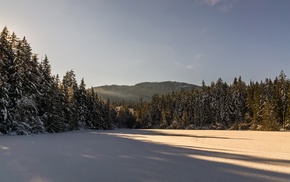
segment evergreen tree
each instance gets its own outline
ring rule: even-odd
[[[276,119],[274,112],[274,111],[271,104],[269,100],[265,100],[263,104],[262,114],[262,118],[261,127],[257,128],[261,130],[274,131],[279,130],[279,124]]]
[[[150,113],[152,121],[151,125],[154,127],[158,126],[160,125],[161,115],[161,104],[160,99],[158,94],[154,95],[153,95],[151,100],[151,104],[150,105],[151,109]]]
[[[88,127],[92,129],[101,129],[101,124],[103,121],[103,119],[101,115],[101,102],[100,102],[97,94],[95,93],[93,88],[91,88],[91,90],[89,94],[88,95],[88,109],[89,115],[88,117],[89,123]]]
[[[4,85],[1,84],[0,87],[0,132],[6,134],[9,132],[9,128],[8,119],[8,115],[9,113],[7,109],[8,105],[9,97],[8,99],[8,94],[7,90]]]
[[[43,112],[42,117],[45,122],[45,127],[47,132],[59,132],[68,131],[69,127],[65,119],[65,110],[67,106],[66,105],[64,94],[60,88],[60,84],[59,77],[58,74],[53,80],[51,86],[44,96],[43,101],[42,99],[41,105],[45,107],[43,107]]]
[[[19,134],[40,133],[45,131],[50,132],[59,132],[84,128],[101,129],[108,129],[112,128],[112,124],[116,119],[114,110],[110,106],[110,102],[106,105],[99,99],[95,93],[87,93],[83,79],[78,87],[74,72],[70,71],[66,73],[61,84],[58,76],[55,77],[51,75],[51,67],[46,56],[39,64],[36,54],[32,53],[31,48],[25,37],[21,41],[14,32],[10,35],[6,26],[0,34],[0,126],[0,132],[7,134],[15,133]]]
[[[66,73],[63,78],[62,84],[64,95],[64,101],[66,106],[65,111],[65,119],[70,128],[70,130],[74,130],[78,129],[78,116],[76,110],[75,104],[76,100],[75,99],[75,95],[78,90],[78,87],[77,82],[75,78],[75,75],[73,70],[67,72]]]
[[[160,128],[164,129],[168,127],[167,118],[166,120],[166,115],[164,107],[162,107],[161,112],[161,113]]]
[[[78,126],[81,128],[88,128],[85,126],[90,126],[92,125],[88,119],[88,107],[87,109],[88,103],[87,92],[85,86],[84,79],[82,79],[80,85],[79,84],[79,88],[75,93],[75,108],[77,113],[78,119]]]

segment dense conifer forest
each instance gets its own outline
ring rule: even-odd
[[[121,119],[124,123],[120,122],[118,126],[123,126],[135,128],[158,128],[181,129],[224,129],[247,130],[268,130],[273,131],[290,129],[290,81],[286,77],[285,73],[282,70],[280,74],[273,82],[270,78],[260,82],[251,82],[248,86],[240,77],[234,79],[233,83],[229,85],[220,78],[207,87],[203,81],[201,89],[194,89],[190,91],[173,92],[167,95],[154,95],[150,102],[145,102],[141,99],[138,103],[128,105],[123,108],[123,115],[127,117],[127,113],[132,113],[135,117],[129,116],[125,119]]]
[[[187,129],[224,129],[247,130],[290,130],[290,82],[283,71],[273,81],[269,79],[259,82],[251,82],[247,85],[240,77],[235,79],[230,85],[220,79],[208,86],[203,82],[202,86],[187,90],[178,91],[165,95],[155,94],[150,101],[145,101],[141,98],[138,102],[124,103],[111,103],[109,99],[105,101],[101,100],[93,88],[87,89],[83,78],[78,85],[74,71],[68,71],[61,80],[58,75],[51,75],[51,67],[47,57],[40,61],[25,38],[19,39],[15,33],[10,34],[6,26],[0,34],[0,134],[29,134],[49,132],[60,132],[83,129],[137,128]]]
[[[59,132],[82,129],[111,129],[116,118],[116,112],[106,103],[100,100],[94,90],[87,90],[83,78],[78,85],[73,71],[68,71],[61,81],[58,75],[51,75],[51,67],[47,57],[39,61],[37,55],[32,53],[32,50],[25,37],[20,40],[15,33],[10,34],[6,26],[0,34],[0,127],[0,133],[7,134],[28,134],[48,132]]]

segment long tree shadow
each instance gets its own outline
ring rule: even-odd
[[[51,182],[66,181],[118,181],[122,182],[135,181],[145,182],[150,181],[186,182],[199,181],[283,181],[289,181],[290,177],[290,173],[275,172],[232,164],[223,162],[211,161],[195,158],[193,156],[206,156],[217,157],[223,159],[233,159],[243,161],[255,161],[259,163],[276,163],[289,167],[289,160],[273,160],[263,159],[242,155],[230,154],[223,152],[208,151],[202,148],[190,148],[175,147],[163,144],[153,143],[126,138],[116,135],[112,135],[112,131],[83,131],[49,135],[36,135],[33,137],[8,137],[0,139],[1,148],[0,151],[0,177],[6,181],[47,181]],[[120,130],[114,131],[114,133],[126,134],[126,131]]]
[[[252,168],[250,167],[245,167],[238,165],[204,160],[188,157],[191,156],[197,156],[216,157],[222,159],[232,159],[242,161],[248,161],[263,164],[269,164],[285,166],[290,168],[290,160],[279,160],[254,157],[245,155],[224,153],[225,152],[208,151],[201,149],[193,149],[174,147],[166,145],[147,142],[145,141],[137,141],[127,138],[120,138],[116,135],[111,136],[126,141],[120,142],[126,144],[125,148],[133,148],[131,152],[122,154],[120,157],[128,156],[125,159],[133,162],[135,167],[131,167],[134,169],[142,168],[142,171],[152,172],[153,169],[159,172],[154,175],[163,174],[170,176],[168,181],[289,181],[290,177],[290,171],[288,174]],[[137,161],[141,161],[140,165],[135,166]],[[155,133],[150,131],[145,131],[146,134]],[[121,131],[122,135],[127,132]],[[144,130],[140,132],[144,135]],[[143,152],[138,152],[141,148]],[[140,135],[139,131],[135,133]],[[132,132],[128,133],[132,135]],[[152,165],[154,167],[148,167]],[[127,145],[131,146],[126,147]]]
[[[190,150],[190,149],[194,148],[193,152],[197,155],[205,156],[214,157],[237,160],[254,162],[258,163],[277,164],[290,167],[290,158],[282,160],[278,159],[273,159],[257,157],[253,157],[248,155],[234,154],[224,152],[212,151],[208,151],[211,150],[219,150],[215,148],[202,147],[188,146],[181,145],[181,148],[186,148]],[[234,139],[242,139],[237,137],[233,138],[228,137],[208,136],[204,135],[200,136],[201,135],[186,134],[164,133],[157,130],[131,130],[124,129],[120,130],[114,130],[114,133],[123,134],[130,134],[153,136],[176,136],[200,138],[205,139],[205,138],[220,139],[229,139],[227,140]],[[247,138],[241,138],[244,140],[250,140]],[[222,149],[223,151],[227,151],[231,152],[231,150],[226,150]],[[181,150],[180,147],[176,149]]]
[[[211,136],[204,135],[200,136],[200,135],[189,134],[183,133],[184,134],[178,133],[169,133],[161,132],[157,130],[144,130],[146,129],[140,130],[123,129],[121,130],[114,130],[113,132],[121,133],[126,134],[137,134],[142,135],[159,136],[167,136],[184,137],[202,138],[206,138],[219,139],[230,140],[234,138],[227,137]],[[247,138],[235,138],[233,139],[246,140],[250,140]]]

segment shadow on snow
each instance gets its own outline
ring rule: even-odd
[[[290,175],[283,173],[269,171],[220,162],[216,162],[193,158],[188,156],[207,156],[244,161],[250,161],[258,163],[264,163],[285,165],[289,167],[290,160],[277,160],[253,157],[244,155],[230,154],[224,152],[208,151],[200,147],[190,149],[159,144],[119,137],[116,135],[109,135],[110,131],[103,131],[91,132],[86,131],[84,132],[73,132],[58,134],[48,134],[32,136],[25,136],[3,137],[0,138],[0,175],[3,181],[45,181],[49,182],[66,181],[147,181],[232,181],[289,181]],[[148,131],[122,130],[116,130],[110,132],[117,134],[163,135],[163,133]],[[196,137],[190,135],[186,137]],[[218,138],[221,139],[229,139],[227,138]]]

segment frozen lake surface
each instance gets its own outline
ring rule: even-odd
[[[251,181],[256,182],[261,181],[290,181],[290,132],[267,132],[245,131],[180,130],[136,130],[118,129],[110,131],[79,131],[55,134],[43,134],[32,136],[0,136],[0,173],[1,181],[6,182],[89,182],[94,181],[147,182],[154,181],[158,182],[227,181]]]

